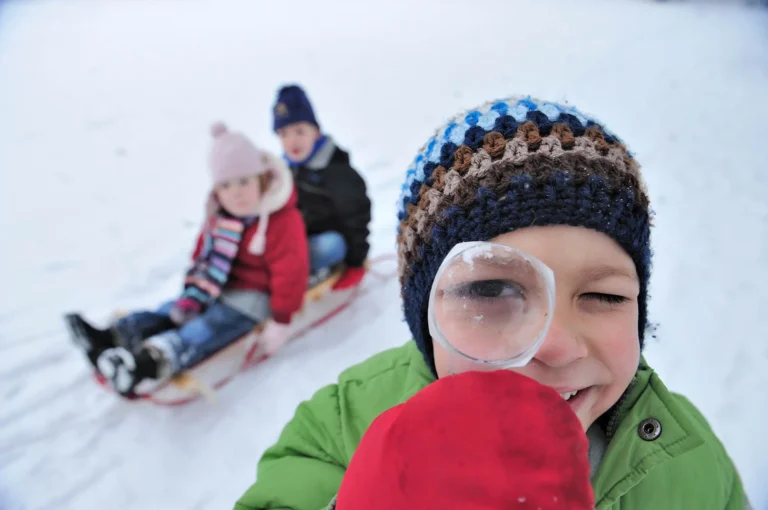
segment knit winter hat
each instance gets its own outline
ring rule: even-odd
[[[638,327],[642,349],[647,320],[647,290],[651,265],[649,200],[638,165],[621,140],[596,121],[572,107],[527,97],[511,97],[489,103],[457,116],[437,131],[421,150],[408,170],[399,203],[398,253],[401,288],[406,320],[417,344],[431,369],[435,371],[433,351],[427,324],[427,311],[430,289],[441,262],[454,245],[467,241],[486,241],[504,233],[531,226],[558,225],[582,226],[609,235],[630,255],[636,267],[640,283]]]
[[[353,455],[341,484],[335,510],[439,509],[444,510],[504,509],[537,510],[585,510],[594,508],[594,497],[589,478],[588,442],[580,422],[565,400],[552,389],[518,373],[507,371],[467,372],[443,378],[429,385],[406,402],[383,413],[369,427]]]
[[[212,125],[211,130],[213,141],[209,156],[209,166],[214,187],[227,180],[269,173],[273,176],[273,181],[270,187],[261,198],[258,215],[260,220],[256,233],[252,239],[249,248],[250,252],[258,255],[263,254],[269,215],[269,201],[267,195],[270,191],[278,187],[281,177],[280,172],[275,171],[273,160],[268,154],[256,148],[254,144],[246,137],[240,133],[230,132],[224,123],[217,122]],[[209,218],[220,208],[213,191],[209,195],[206,207],[206,213]]]
[[[266,172],[266,157],[250,140],[240,133],[230,132],[225,124],[218,122],[212,125],[211,130],[213,141],[209,156],[209,165],[213,184],[217,185],[228,180],[262,174]]]
[[[290,85],[282,88],[278,91],[277,99],[273,109],[273,127],[274,131],[286,126],[292,124],[304,121],[308,122],[319,128],[312,106],[306,94],[300,86],[296,85]]]

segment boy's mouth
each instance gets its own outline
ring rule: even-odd
[[[569,403],[573,408],[583,399],[584,395],[588,393],[592,387],[592,386],[581,388],[582,389],[568,391],[564,392],[560,392],[561,397]]]

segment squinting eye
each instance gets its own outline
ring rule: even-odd
[[[229,182],[225,182],[220,184],[220,188],[224,190],[228,189],[230,186]]]
[[[622,304],[628,300],[628,298],[622,296],[602,293],[589,293],[581,295],[586,299],[597,301],[611,305],[618,305]]]
[[[241,178],[239,181],[239,185],[241,186],[245,186],[249,184],[250,179],[248,178]]]

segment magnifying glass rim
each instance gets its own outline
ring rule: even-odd
[[[439,342],[441,346],[463,358],[482,365],[500,368],[516,368],[524,366],[533,358],[543,342],[548,332],[554,312],[555,302],[555,280],[553,271],[539,259],[523,251],[506,245],[485,241],[470,241],[456,244],[448,253],[443,260],[432,283],[428,304],[428,326],[431,337]],[[434,311],[434,302],[440,277],[455,257],[466,251],[480,246],[494,248],[496,247],[516,254],[528,262],[543,276],[548,299],[548,308],[544,327],[532,345],[517,356],[501,360],[487,360],[470,356],[454,347],[443,334],[435,318]]]

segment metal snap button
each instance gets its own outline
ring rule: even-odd
[[[662,428],[661,424],[657,419],[653,418],[647,418],[640,423],[638,427],[638,434],[643,440],[648,441],[654,441],[660,436],[662,432]]]

